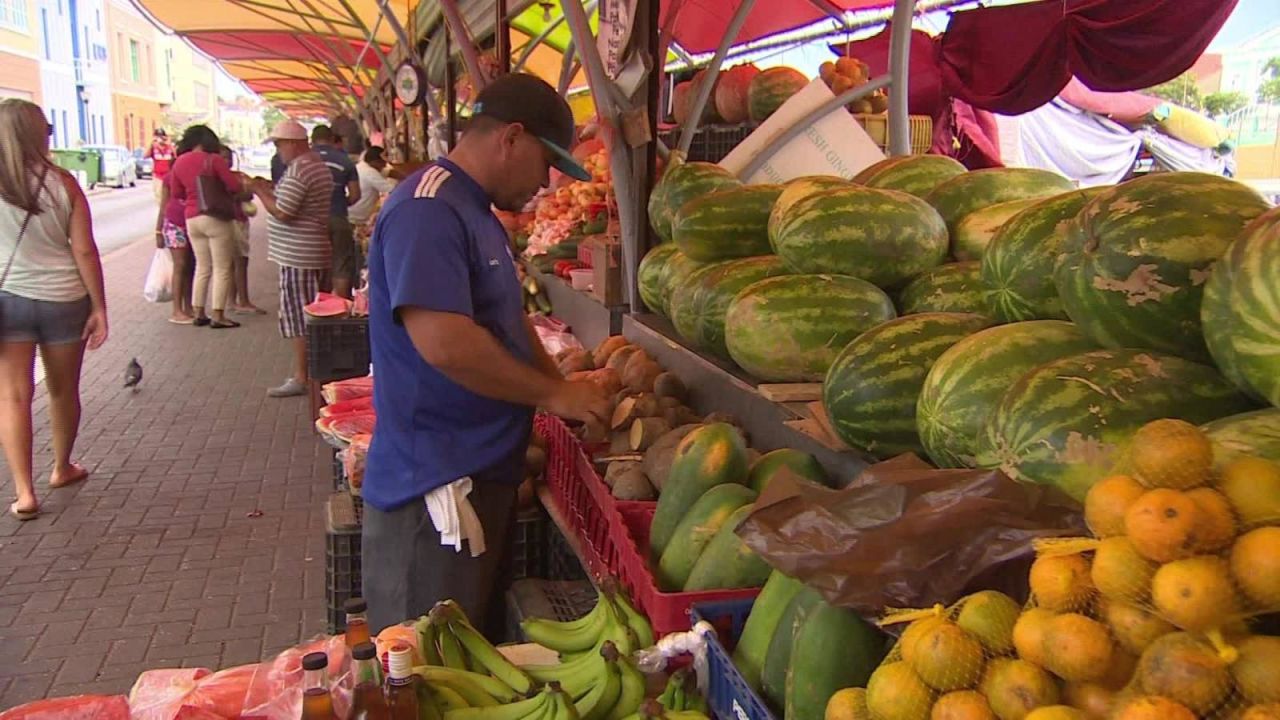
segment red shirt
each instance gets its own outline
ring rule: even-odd
[[[189,219],[199,215],[197,190],[196,192],[197,177],[206,173],[206,163],[208,168],[207,174],[213,174],[220,178],[227,189],[233,195],[241,192],[241,184],[236,174],[232,172],[225,159],[219,154],[196,149],[181,156],[174,164],[171,170],[172,176],[169,181],[171,193],[174,199],[183,203],[185,219]]]
[[[148,150],[148,155],[153,161],[153,176],[161,180],[170,170],[175,158],[175,149],[173,145],[167,141],[154,141]]]

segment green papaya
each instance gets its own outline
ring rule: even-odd
[[[750,686],[758,692],[761,686],[761,676],[771,641],[775,634],[782,616],[798,592],[803,588],[803,583],[774,569],[756,598],[732,656],[734,664]]]
[[[778,620],[766,657],[761,676],[761,689],[766,700],[778,711],[786,708],[786,680],[791,661],[794,634],[812,609],[824,601],[817,591],[807,586],[802,586],[792,599]]]
[[[885,654],[885,638],[852,610],[819,602],[798,624],[792,643],[791,659],[786,678],[785,717],[789,720],[823,720],[828,701],[838,690],[848,687],[863,687]]]
[[[713,423],[701,427],[687,435],[676,448],[668,476],[663,485],[652,522],[650,533],[650,549],[653,557],[660,558],[674,536],[677,525],[694,503],[710,488],[727,483],[745,484],[748,468],[746,444],[737,429],[726,423]]]
[[[828,477],[824,468],[812,454],[789,448],[782,448],[764,454],[750,467],[748,485],[760,494],[781,468],[785,468],[805,479],[821,485],[828,485]]]
[[[660,557],[657,574],[660,588],[670,592],[680,591],[684,586],[696,564],[729,519],[742,507],[749,508],[756,498],[756,493],[748,487],[734,483],[729,483],[710,488],[697,500],[680,521],[670,542]]]

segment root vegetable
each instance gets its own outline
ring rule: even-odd
[[[611,455],[625,454],[631,452],[630,443],[630,433],[622,431],[612,432],[608,453]]]
[[[655,394],[663,398],[673,398],[683,402],[687,397],[687,388],[681,379],[671,372],[663,372],[655,378],[654,387]]]
[[[682,425],[699,423],[701,420],[699,416],[690,409],[682,405],[678,405],[663,410],[662,416],[668,423],[672,427],[678,427]]]
[[[670,431],[672,427],[667,420],[661,417],[642,417],[635,420],[630,427],[629,436],[629,446],[632,451],[645,451],[664,435]]]
[[[558,368],[563,375],[567,375],[575,372],[584,371],[588,371],[594,369],[590,355],[584,349],[575,349],[557,362]]]
[[[650,361],[633,364],[629,362],[627,370],[623,375],[623,382],[627,388],[637,392],[652,392],[655,380],[662,372],[661,368],[656,362]]]
[[[612,354],[628,344],[625,338],[619,335],[615,335],[607,338],[596,347],[593,353],[593,362],[597,368],[601,368],[605,367],[607,362]]]
[[[653,362],[649,355],[642,349],[638,349],[638,351],[633,353],[627,358],[626,363],[621,373],[625,381],[628,374],[632,369],[648,363]]]
[[[612,493],[614,497],[621,500],[640,501],[653,500],[656,494],[653,486],[639,467],[633,467],[617,475],[612,486]]]
[[[615,430],[629,426],[637,418],[655,417],[660,411],[656,397],[646,392],[638,395],[624,399],[618,402],[611,419],[611,427]]]
[[[679,399],[672,397],[666,397],[658,396],[658,402],[660,409],[665,410],[683,406],[683,403]],[[656,388],[656,382],[655,384],[655,390]]]
[[[618,477],[625,473],[633,471],[640,471],[640,461],[614,461],[609,464],[606,470],[603,480],[611,489],[613,487]]]
[[[660,437],[649,449],[645,451],[642,463],[643,470],[656,489],[661,490],[670,471],[676,448],[683,439],[701,425],[696,423],[678,426]]]
[[[625,374],[624,372],[627,362],[633,355],[643,352],[639,347],[633,345],[629,345],[618,349],[610,356],[606,363],[606,367],[614,370],[621,375]]]

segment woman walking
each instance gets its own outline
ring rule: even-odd
[[[169,249],[173,266],[171,280],[172,296],[172,311],[168,322],[187,325],[193,324],[195,317],[192,301],[192,286],[195,258],[187,234],[184,203],[173,196],[171,189],[172,175],[167,174],[159,183],[159,206],[155,232],[157,249]],[[194,148],[179,143],[174,152],[175,157],[180,157]]]
[[[210,208],[201,208],[199,182],[203,176],[206,183],[206,201],[210,200],[208,190],[224,190],[223,196],[234,196],[241,192],[241,181],[218,152],[221,144],[216,134],[205,125],[193,125],[185,131],[181,144],[193,146],[192,150],[179,157],[171,171],[170,190],[174,198],[183,202],[188,238],[197,258],[192,299],[195,316],[194,324],[218,329],[239,327],[239,323],[227,319],[225,310],[232,283],[235,261],[238,251],[229,206],[226,218],[209,215]]]
[[[8,507],[9,514],[24,521],[38,516],[39,506],[32,475],[32,400],[34,393],[34,356],[38,348],[46,374],[55,462],[48,486],[61,487],[85,479],[89,472],[71,460],[81,413],[79,391],[80,371],[85,348],[96,349],[108,338],[108,327],[102,271],[87,200],[74,177],[57,167],[49,156],[48,138],[52,130],[39,106],[24,100],[6,99],[0,101],[0,207],[0,437],[14,484],[16,498]]]

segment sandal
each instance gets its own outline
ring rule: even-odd
[[[18,501],[14,500],[9,507],[9,512],[11,516],[20,521],[25,521],[32,520],[39,516],[40,512],[39,507],[28,510],[22,510],[18,508]]]
[[[223,321],[212,321],[209,326],[211,329],[224,329],[241,327],[241,324],[237,322],[229,320],[225,320]]]
[[[206,317],[198,317],[193,320],[192,324],[197,327],[207,326],[211,324],[210,318]]]
[[[88,478],[90,474],[89,471],[76,462],[71,464],[74,471],[69,478],[56,482],[51,479],[48,485],[52,488],[62,488],[82,481]]]

